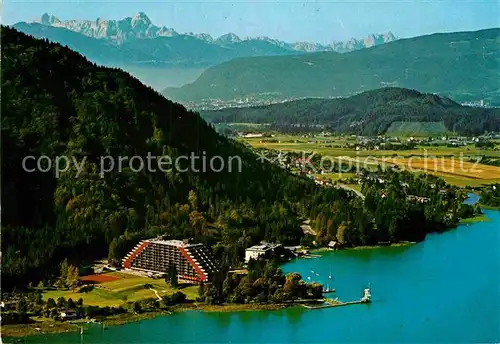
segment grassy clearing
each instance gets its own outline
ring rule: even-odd
[[[386,247],[404,247],[409,246],[416,243],[412,242],[402,242],[400,243],[392,243],[389,245],[374,245],[358,246],[350,248],[346,248],[346,249],[351,250],[359,250],[376,249]]]
[[[194,310],[206,312],[232,312],[251,311],[278,310],[284,308],[284,306],[280,304],[230,304],[216,305],[212,305],[197,303],[189,304],[175,306],[173,310]]]
[[[499,210],[500,212],[500,207],[496,207],[490,206],[483,204],[480,203],[480,207],[483,209],[492,210]]]
[[[327,173],[323,174],[316,174],[315,177],[320,180],[331,180],[336,181],[344,179],[352,178],[356,177],[354,173]]]
[[[28,324],[8,325],[2,326],[1,333],[2,339],[5,339],[5,337],[18,337],[31,336],[40,334],[45,333],[59,333],[75,331],[79,330],[81,328],[76,324],[65,322],[61,322],[55,321],[51,319],[34,319],[36,322]]]
[[[401,122],[397,121],[392,123],[387,130],[387,134],[394,136],[409,135],[414,136],[427,137],[431,135],[439,135],[443,134],[448,133],[448,131],[444,123],[444,122]]]
[[[476,216],[472,218],[470,218],[464,219],[459,222],[462,224],[470,224],[484,222],[489,222],[492,220],[484,215],[479,215],[481,216]]]
[[[108,275],[121,277],[118,280],[96,284],[92,290],[86,293],[81,293],[77,291],[67,290],[50,290],[43,293],[44,300],[51,298],[56,299],[62,296],[66,299],[71,298],[75,301],[82,298],[85,305],[91,305],[103,307],[107,306],[112,307],[116,307],[130,301],[137,301],[149,298],[157,298],[153,290],[144,288],[144,284],[149,284],[157,291],[160,296],[170,295],[177,291],[181,291],[186,294],[188,299],[193,300],[196,298],[198,290],[197,286],[189,285],[184,285],[175,289],[166,284],[164,280],[156,279],[116,272],[112,272]]]

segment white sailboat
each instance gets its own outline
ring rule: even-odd
[[[333,288],[330,288],[330,281],[332,281],[331,266],[330,264],[329,271],[329,275],[326,284],[326,288],[323,289],[323,293],[329,293],[337,291]]]
[[[371,301],[371,284],[370,282],[368,288],[365,288],[363,293],[363,297],[361,298],[361,302],[370,303]]]

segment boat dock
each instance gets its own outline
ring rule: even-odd
[[[321,256],[322,255],[312,254],[306,254],[308,255],[304,255],[299,258],[303,258],[308,259],[320,258]]]
[[[327,300],[326,299],[325,304],[317,305],[313,305],[301,304],[304,308],[309,309],[317,309],[328,308],[345,306],[357,304],[367,304],[371,302],[369,301],[360,300],[354,301],[345,302],[334,300]]]
[[[337,299],[325,299],[323,304],[316,305],[306,304],[301,304],[304,308],[309,309],[319,309],[345,306],[359,304],[367,304],[371,303],[371,298],[370,289],[368,288],[364,289],[364,293],[363,297],[358,300],[346,302],[341,301]]]

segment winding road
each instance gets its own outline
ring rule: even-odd
[[[365,195],[364,195],[359,191],[355,189],[344,184],[336,184],[335,187],[341,188],[345,190],[354,192],[355,194],[364,200],[365,199]]]

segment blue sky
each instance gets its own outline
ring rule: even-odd
[[[475,30],[500,26],[500,0],[484,0],[466,1],[462,0],[392,1],[343,0],[331,1],[260,0],[254,1],[159,1],[118,0],[112,1],[82,0],[78,1],[47,0],[25,1],[4,0],[3,4],[2,23],[11,24],[21,21],[30,21],[45,12],[55,15],[61,19],[119,19],[133,15],[138,12],[145,12],[155,25],[164,25],[180,32],[208,33],[216,37],[231,31],[240,36],[267,36],[288,41],[311,41],[325,43],[357,37],[363,37],[371,33],[379,33],[391,31],[398,37],[409,37],[438,32]]]

